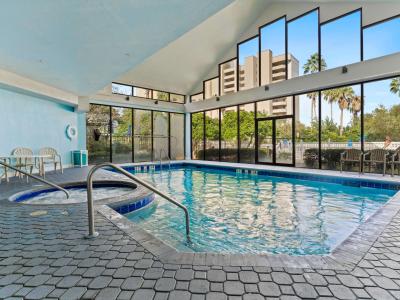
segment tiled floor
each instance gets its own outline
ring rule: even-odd
[[[311,299],[315,298],[326,299],[330,298],[347,299],[367,298],[382,299],[400,299],[400,214],[396,214],[380,236],[374,242],[367,252],[352,270],[339,270],[298,268],[203,265],[165,263],[148,251],[139,243],[100,214],[96,212],[96,225],[100,235],[97,239],[87,240],[83,238],[87,229],[86,205],[34,206],[13,204],[1,199],[0,204],[0,298],[25,299],[57,298],[66,299],[171,299],[175,300],[186,299],[198,300],[203,299]],[[63,176],[49,174],[48,179],[58,182],[82,180],[88,169],[70,169]],[[31,185],[11,184],[0,184],[0,194],[2,199],[19,190]],[[48,213],[34,217],[29,214],[40,209]],[[101,177],[110,175],[103,172]]]

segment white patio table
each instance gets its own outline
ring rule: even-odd
[[[38,166],[39,171],[39,175],[45,178],[45,173],[44,160],[47,158],[51,158],[51,156],[49,155],[12,155],[8,156],[0,156],[0,160],[5,161],[3,162],[7,163],[7,160],[10,165],[12,160],[17,160],[21,166],[23,160],[31,159],[35,160],[34,161],[35,166]],[[4,171],[6,180],[8,183],[7,167],[4,166]]]

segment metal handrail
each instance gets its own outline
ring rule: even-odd
[[[94,213],[92,192],[93,188],[93,176],[97,170],[106,167],[110,167],[118,171],[127,177],[145,187],[183,210],[185,215],[186,229],[186,236],[188,241],[190,241],[190,222],[189,213],[186,207],[183,205],[157,189],[148,183],[128,172],[122,168],[114,164],[110,163],[103,163],[93,167],[89,172],[87,178],[87,189],[88,211],[89,233],[88,238],[93,238],[99,235],[95,232],[94,221]]]
[[[162,156],[163,152],[165,153],[167,158],[168,158],[168,161],[169,171],[171,167],[171,160],[167,152],[164,148],[161,148],[160,151],[159,159],[160,163],[160,171],[162,171]]]
[[[70,195],[68,191],[65,189],[56,184],[53,183],[47,180],[31,174],[22,170],[12,166],[4,162],[0,161],[0,165],[2,165],[6,168],[8,168],[32,178],[37,180],[61,191],[65,193],[67,197],[68,200],[70,196]],[[4,171],[7,172],[7,170]]]

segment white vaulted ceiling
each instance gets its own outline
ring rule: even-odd
[[[272,1],[268,0],[237,0],[164,48],[159,51],[125,74],[114,80],[119,82],[186,94],[194,92],[193,89],[201,80],[206,79],[208,72],[220,62],[222,57],[226,56],[239,37],[265,10]],[[233,52],[231,56],[237,55]]]
[[[0,6],[0,33],[2,41],[0,49],[0,69],[15,73],[79,95],[88,95],[94,93],[125,73],[139,65],[145,60],[231,3],[232,0],[122,0],[115,1],[105,0],[37,0],[33,1],[19,0],[3,0]]]

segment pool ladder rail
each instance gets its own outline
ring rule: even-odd
[[[185,215],[186,235],[187,240],[190,242],[190,220],[189,213],[186,207],[143,180],[139,178],[120,167],[114,164],[110,163],[104,163],[94,166],[89,172],[87,178],[87,192],[88,212],[88,216],[89,234],[85,237],[90,238],[96,238],[99,234],[95,231],[94,220],[94,211],[92,191],[93,191],[93,176],[96,172],[98,170],[105,167],[108,167],[118,171],[130,179],[140,184],[171,203],[182,209]]]
[[[6,172],[7,172],[7,168],[11,169],[17,172],[25,175],[38,181],[48,185],[58,190],[62,191],[66,196],[68,200],[70,197],[70,193],[65,189],[60,186],[49,181],[45,179],[29,173],[13,166],[1,161],[0,160],[0,165],[2,165],[6,168],[5,171]]]

